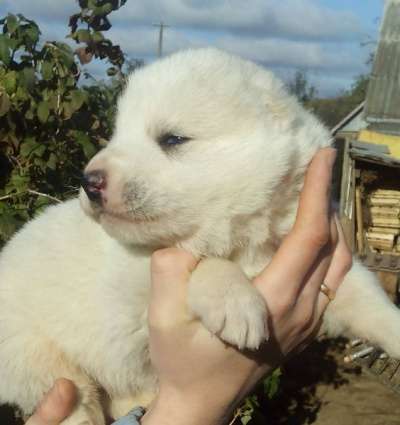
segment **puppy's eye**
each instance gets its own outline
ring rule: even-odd
[[[170,134],[165,134],[159,138],[158,143],[159,143],[161,147],[166,148],[182,144],[190,140],[190,138],[188,137],[181,136]]]

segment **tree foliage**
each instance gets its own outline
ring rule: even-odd
[[[41,33],[37,24],[20,14],[16,15],[10,14],[0,21],[0,243],[4,241],[24,222],[56,199],[62,200],[76,194],[82,169],[89,158],[105,144],[111,133],[114,119],[116,99],[124,83],[124,74],[122,70],[125,60],[120,48],[104,37],[103,32],[110,28],[109,14],[123,5],[126,0],[79,0],[80,11],[69,19],[70,32],[68,36],[78,44],[75,50],[67,43],[56,41],[40,42]],[[107,60],[110,66],[106,73],[116,76],[107,83],[84,85],[86,75],[81,67],[94,58]]]
[[[299,101],[304,104],[314,99],[317,94],[317,90],[315,86],[310,83],[307,73],[303,70],[297,70],[294,75],[292,80],[289,81],[287,85],[290,93],[296,96]]]
[[[335,98],[320,98],[312,99],[306,103],[306,107],[314,112],[329,128],[333,128],[337,124],[362,102],[365,100],[369,81],[369,74],[360,74],[355,80],[351,88]]]
[[[287,86],[290,93],[296,96],[299,101],[308,109],[310,110],[330,128],[332,128],[337,124],[363,101],[365,100],[370,77],[369,73],[365,74],[361,74],[356,77],[351,87],[347,90],[335,97],[324,98],[318,97],[318,90],[311,82],[306,72],[302,70],[297,70],[292,79],[288,81]],[[370,66],[373,61],[373,55],[370,55],[365,63]]]
[[[118,75],[122,75],[122,67],[125,61],[125,57],[119,45],[114,45],[111,40],[105,38],[103,32],[111,29],[111,24],[108,15],[123,6],[127,0],[79,0],[80,11],[69,18],[70,33],[69,37],[78,43],[84,45],[75,50],[82,64],[89,63],[93,58],[106,59],[110,62],[111,66],[107,71],[108,76]]]

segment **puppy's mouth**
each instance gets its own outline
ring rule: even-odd
[[[159,220],[161,218],[157,216],[148,215],[141,212],[123,212],[110,210],[106,208],[97,211],[99,219],[114,220],[121,221],[134,224],[138,224],[153,223]]]

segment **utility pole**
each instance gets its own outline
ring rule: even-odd
[[[157,24],[152,24],[154,25],[152,26],[159,27],[159,31],[158,48],[158,57],[161,57],[163,53],[163,38],[164,28],[168,28],[169,26],[164,24],[162,21],[161,22]]]

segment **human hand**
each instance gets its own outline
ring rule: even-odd
[[[25,425],[58,425],[72,412],[77,400],[77,391],[75,385],[67,379],[61,378],[56,381],[54,385],[45,396],[33,415],[28,420]]]
[[[240,352],[209,333],[199,321],[192,319],[186,305],[187,285],[191,273],[196,266],[196,260],[189,254],[176,248],[157,251],[152,257],[152,291],[149,312],[150,348],[152,362],[159,377],[160,389],[157,398],[141,422],[146,425],[191,424],[221,424],[240,399],[244,397],[262,377],[271,372],[289,356],[301,349],[317,331],[323,313],[329,302],[328,297],[319,291],[322,281],[334,292],[351,266],[351,256],[338,223],[330,215],[330,185],[334,154],[333,150],[328,148],[318,152],[309,167],[300,201],[295,225],[270,263],[254,282],[268,304],[271,338],[257,352]]]

